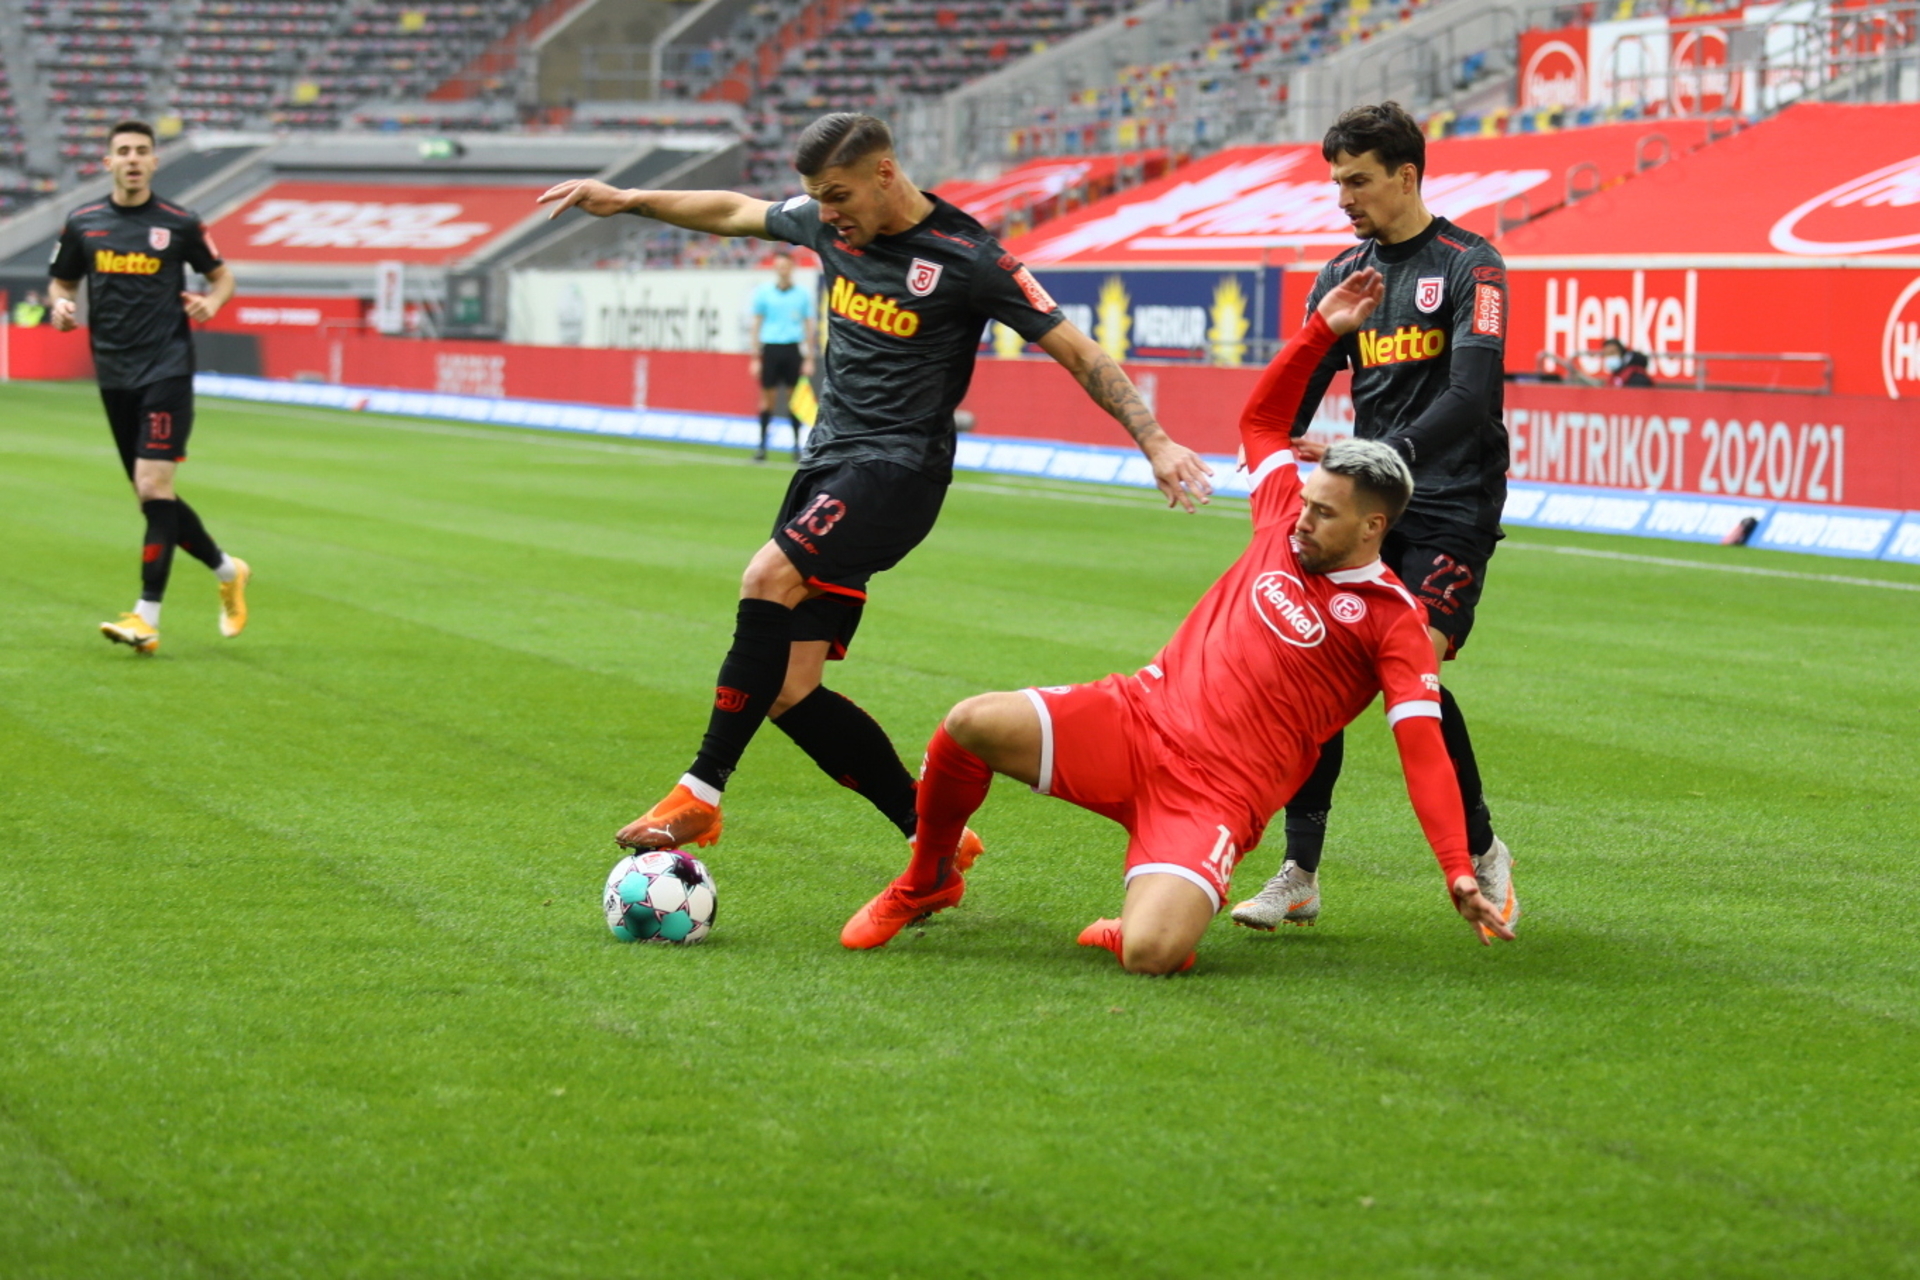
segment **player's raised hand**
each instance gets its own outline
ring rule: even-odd
[[[1499,910],[1480,891],[1477,881],[1472,876],[1463,876],[1453,880],[1450,890],[1455,907],[1461,916],[1474,926],[1483,945],[1490,945],[1495,937],[1505,940],[1514,940],[1515,934],[1511,926],[1502,919]]]
[[[1352,274],[1324,296],[1316,309],[1336,334],[1343,335],[1356,331],[1366,321],[1384,298],[1384,279],[1379,271],[1367,268]]]
[[[1180,506],[1190,513],[1195,510],[1195,500],[1204,505],[1210,501],[1212,487],[1209,478],[1213,470],[1197,452],[1170,440],[1151,450],[1149,456],[1157,486],[1167,500],[1169,507]]]
[[[57,331],[66,332],[72,331],[78,327],[76,302],[72,299],[66,298],[55,298],[51,306],[51,314],[53,326]]]
[[[185,311],[192,320],[204,323],[213,319],[220,308],[206,295],[183,291],[180,295],[183,301]]]
[[[555,205],[549,214],[549,220],[556,218],[568,208],[577,207],[594,216],[605,217],[626,211],[629,206],[629,193],[594,179],[575,179],[556,184],[537,198],[537,203]]]

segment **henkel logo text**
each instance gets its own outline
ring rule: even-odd
[[[1781,252],[1802,255],[1829,255],[1880,252],[1920,244],[1920,154],[1869,173],[1815,196],[1784,215],[1770,231],[1770,243]]]
[[[1728,68],[1728,35],[1725,27],[1708,22],[1674,18],[1671,22],[1671,47],[1669,55],[1669,102],[1678,114],[1690,114],[1739,109],[1744,76]]]
[[[1325,637],[1326,625],[1309,601],[1302,583],[1292,575],[1281,571],[1269,571],[1258,578],[1252,587],[1252,605],[1263,623],[1285,642],[1304,648],[1317,647]]]
[[[1693,374],[1693,361],[1680,355],[1696,350],[1698,278],[1696,271],[1687,270],[1678,293],[1659,294],[1648,288],[1646,271],[1633,271],[1627,294],[1606,294],[1582,289],[1580,276],[1549,277],[1546,284],[1546,320],[1543,349],[1570,361],[1580,359],[1584,370],[1593,376],[1601,372],[1597,357],[1600,344],[1608,336],[1620,338],[1630,349],[1650,354],[1654,376],[1671,378]]]
[[[1883,332],[1881,349],[1882,371],[1888,395],[1894,399],[1920,396],[1920,277],[1907,284],[1890,309]]]
[[[863,326],[894,336],[908,338],[916,334],[920,325],[920,317],[916,312],[901,307],[895,299],[861,293],[847,277],[836,277],[829,296],[829,307],[834,313]]]
[[[449,249],[462,247],[494,231],[493,223],[478,221],[456,221],[464,210],[459,203],[389,203],[267,199],[245,216],[245,224],[258,228],[246,237],[249,246],[262,247],[365,249]]]
[[[1583,52],[1567,40],[1549,40],[1533,50],[1522,72],[1522,103],[1526,108],[1577,107],[1585,103],[1587,95],[1587,70]]]

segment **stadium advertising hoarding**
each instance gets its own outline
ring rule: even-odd
[[[237,261],[369,264],[386,260],[427,265],[450,263],[470,256],[534,213],[540,186],[486,186],[278,181],[210,225],[209,230],[224,257]]]
[[[1858,106],[1806,103],[1735,136],[1511,233],[1500,243],[1512,269],[1510,369],[1527,369],[1542,351],[1568,358],[1588,354],[1608,335],[1652,356],[1655,379],[1692,379],[1697,371],[1679,352],[1830,355],[1834,392],[1904,399],[1920,396],[1920,105]],[[1805,386],[1810,365],[1748,360],[1710,369],[1712,381]]]
[[[1264,363],[1279,325],[1282,273],[1273,269],[1155,270],[1091,271],[1067,269],[1034,272],[1070,321],[1118,361],[1145,360],[1210,364],[1231,367]],[[1005,326],[994,323],[983,337],[983,352],[1007,359],[1038,350]]]
[[[547,346],[746,353],[750,347],[750,307],[755,290],[775,277],[768,269],[679,269],[652,271],[516,272],[510,285],[508,339],[512,343]],[[814,292],[818,271],[795,269],[795,287]]]
[[[1179,265],[1275,266],[1298,261],[1323,261],[1355,243],[1317,144],[1231,148],[1008,241],[1007,248],[1033,267]],[[1699,145],[1707,136],[1704,122],[1677,121],[1658,124],[1616,124],[1560,133],[1441,140],[1429,144],[1424,190],[1430,207],[1480,235],[1494,236],[1503,212],[1510,220],[1539,213],[1565,202],[1571,171],[1585,164],[1578,181],[1597,186],[1633,172],[1640,139],[1660,132],[1675,153]]]

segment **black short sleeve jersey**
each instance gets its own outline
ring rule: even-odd
[[[879,460],[906,466],[945,483],[951,476],[955,436],[954,413],[970,385],[982,332],[989,320],[998,320],[1032,342],[1062,323],[1064,315],[1031,274],[972,217],[929,192],[933,212],[912,228],[852,249],[820,217],[816,201],[800,195],[768,209],[767,228],[770,237],[810,247],[819,252],[827,322],[815,428],[807,447],[808,462]]]
[[[1507,316],[1507,287],[1503,258],[1486,240],[1438,217],[1420,235],[1399,244],[1382,245],[1370,240],[1332,260],[1320,271],[1307,303],[1309,315],[1328,291],[1354,272],[1371,267],[1384,275],[1385,298],[1365,327],[1341,339],[1328,358],[1338,367],[1351,368],[1356,435],[1369,439],[1389,439],[1406,431],[1449,387],[1456,350],[1481,347],[1494,353],[1494,375],[1484,416],[1436,447],[1422,446],[1412,460],[1416,489],[1405,520],[1420,527],[1468,525],[1483,533],[1496,533],[1505,497],[1509,450],[1502,414],[1502,388],[1497,371],[1504,363]]]
[[[194,373],[194,356],[190,324],[181,300],[187,267],[204,274],[222,263],[197,214],[155,196],[138,205],[124,206],[105,200],[80,207],[67,217],[55,249],[49,274],[65,282],[89,281],[89,332],[99,386],[123,390]]]

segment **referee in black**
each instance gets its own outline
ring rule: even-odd
[[[147,520],[141,555],[141,593],[132,610],[99,628],[106,638],[147,656],[158,650],[161,607],[176,546],[211,568],[219,581],[221,634],[236,637],[246,626],[247,563],[222,553],[192,507],[175,494],[175,471],[185,457],[194,419],[194,351],[190,320],[210,321],[235,292],[234,274],[220,259],[198,216],[157,196],[150,186],[157,161],[153,129],[144,122],[129,120],[113,125],[105,162],[114,185],[108,198],[73,210],[60,233],[50,270],[53,326],[64,332],[77,328],[76,304],[81,281],[89,281],[89,336],[100,393],[121,460]],[[206,278],[212,291],[203,295],[185,291],[185,273],[189,267]]]
[[[904,558],[931,531],[950,481],[955,447],[954,413],[966,392],[986,321],[997,320],[1048,352],[1126,429],[1147,457],[1169,506],[1207,500],[1209,469],[1199,456],[1169,438],[1111,356],[1070,324],[1033,276],[966,213],[915,186],[898,164],[887,125],[870,115],[837,112],[817,119],[799,137],[794,162],[806,192],[777,205],[731,192],[617,190],[592,179],[560,183],[539,199],[601,216],[629,213],[712,234],[757,237],[810,246],[820,254],[828,317],[818,417],[772,532],[745,570],[732,647],[721,665],[708,730],[694,762],[667,796],[615,837],[633,849],[710,845],[721,832],[720,796],[750,739],[769,715],[832,779],[861,793],[910,838],[915,830],[914,783],[883,729],[857,705],[821,684],[825,661],[844,656],[863,612],[869,579]]]

